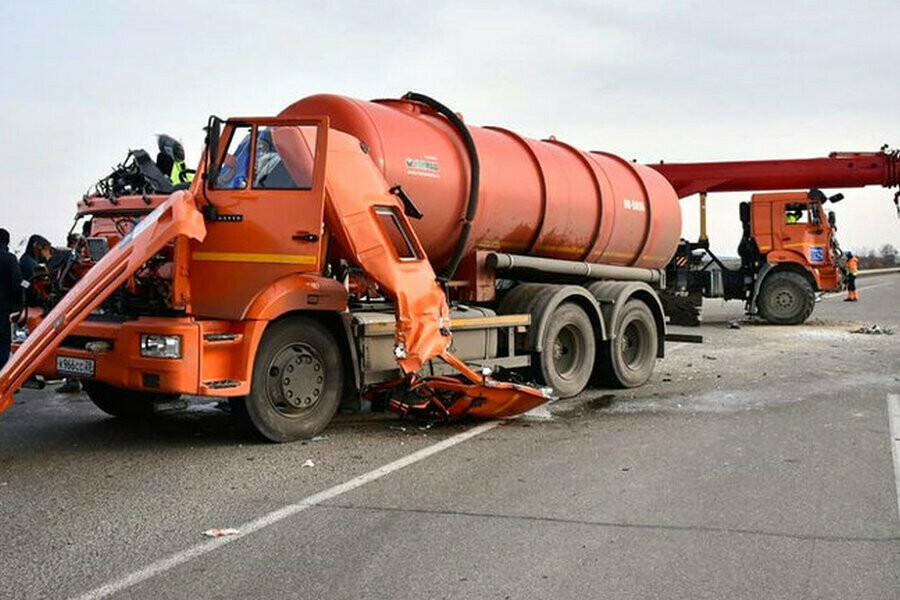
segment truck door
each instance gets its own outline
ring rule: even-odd
[[[324,258],[323,235],[324,182],[327,133],[327,120],[265,119],[239,119],[227,121],[221,138],[220,169],[215,181],[205,181],[205,200],[216,208],[216,216],[207,220],[207,236],[203,242],[192,244],[190,261],[191,303],[193,313],[202,316],[227,319],[241,319],[255,296],[267,286],[292,273],[320,272]]]
[[[824,229],[817,203],[811,203],[805,202],[790,202],[774,205],[781,207],[780,230],[781,249],[798,254],[804,257],[797,262],[807,262],[813,265],[819,265],[825,262],[828,252],[827,242],[823,240],[824,234]]]

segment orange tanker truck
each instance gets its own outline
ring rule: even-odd
[[[505,417],[524,412],[554,396],[573,396],[595,379],[620,388],[643,385],[664,351],[666,319],[660,298],[667,285],[666,270],[680,243],[681,215],[677,191],[659,169],[633,163],[604,152],[584,152],[555,139],[535,141],[498,127],[468,127],[455,112],[426,96],[410,93],[400,99],[367,102],[333,95],[312,96],[289,106],[276,118],[209,118],[205,151],[192,183],[174,187],[145,153],[135,152],[77,204],[86,237],[65,269],[67,283],[45,304],[17,317],[21,334],[12,359],[0,372],[0,411],[12,404],[14,392],[32,377],[80,376],[91,400],[107,413],[120,416],[145,415],[157,400],[182,394],[230,398],[234,407],[262,436],[277,442],[309,437],[324,429],[340,405],[358,408],[363,401],[430,419]]]

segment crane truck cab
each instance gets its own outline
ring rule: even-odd
[[[760,193],[752,195],[749,207],[741,207],[741,218],[745,233],[739,248],[743,270],[755,274],[752,292],[748,300],[750,314],[758,314],[770,322],[778,324],[795,324],[804,322],[813,310],[816,292],[839,291],[842,283],[843,258],[835,233],[836,229],[834,213],[825,214],[824,203],[840,201],[844,195],[838,194],[829,198],[817,188],[807,192]]]
[[[701,239],[696,242],[682,241],[667,269],[667,289],[662,296],[667,314],[674,324],[698,325],[702,298],[738,299],[744,301],[747,314],[762,317],[770,323],[792,325],[804,322],[813,311],[816,293],[840,290],[843,283],[844,260],[836,235],[836,218],[833,211],[826,214],[824,204],[843,200],[842,193],[829,197],[816,188],[806,192],[756,193],[738,206],[743,235],[737,249],[740,265],[727,264],[711,250],[705,234],[705,196],[701,194]]]

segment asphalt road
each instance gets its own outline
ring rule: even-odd
[[[104,597],[145,598],[900,598],[900,521],[888,418],[888,394],[900,394],[900,316],[896,311],[900,276],[861,280],[859,304],[823,297],[809,323],[796,327],[774,327],[742,319],[740,305],[708,302],[702,328],[704,345],[672,344],[649,385],[633,391],[595,391],[551,406],[548,414],[479,429],[474,424],[425,429],[384,415],[341,416],[321,441],[286,445],[259,444],[245,439],[228,417],[207,403],[167,412],[148,422],[130,425],[105,416],[83,397],[25,390],[0,420],[0,598]],[[200,532],[216,527],[239,527],[244,537],[207,542]],[[848,331],[872,323],[897,329],[897,336],[859,335]],[[731,319],[741,319],[741,329],[728,329]]]

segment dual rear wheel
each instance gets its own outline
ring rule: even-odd
[[[540,352],[535,356],[534,371],[539,380],[552,388],[555,395],[565,398],[578,395],[593,378],[608,386],[620,388],[636,387],[645,383],[652,373],[658,349],[657,325],[649,308],[641,299],[631,298],[616,315],[614,323],[608,324],[613,335],[609,341],[599,341],[593,324],[584,309],[572,302],[564,302],[553,310]]]

